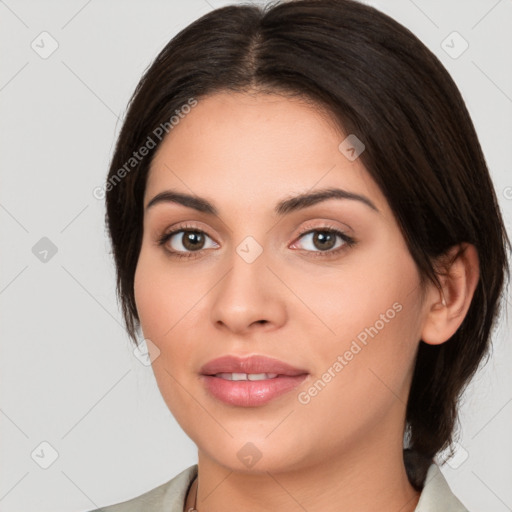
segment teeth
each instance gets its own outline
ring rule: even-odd
[[[276,378],[279,374],[271,373],[248,374],[244,373],[219,373],[214,376],[229,380],[239,381],[242,380],[248,380],[253,381],[269,379]]]

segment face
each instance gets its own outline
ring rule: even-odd
[[[202,453],[228,468],[245,469],[241,454],[252,451],[258,456],[257,470],[286,470],[352,454],[353,449],[401,438],[408,391],[425,311],[422,305],[418,271],[385,198],[360,161],[340,146],[346,137],[330,118],[306,103],[276,95],[219,93],[200,100],[163,141],[151,165],[144,198],[144,234],[135,276],[135,298],[144,337],[148,339],[153,368],[160,391],[174,417]],[[211,360],[228,354],[240,357],[262,355],[283,361],[308,373],[292,389],[268,401],[239,405],[218,399],[207,386],[200,368]],[[149,202],[166,190],[207,200],[216,213],[174,200]],[[280,208],[276,206],[299,195],[315,194],[332,188],[353,194],[306,201],[290,201]],[[260,384],[252,400],[263,397]]]

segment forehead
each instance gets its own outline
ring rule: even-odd
[[[297,98],[288,98],[280,95],[221,92],[201,99],[172,129],[160,145],[152,163],[146,186],[145,205],[156,194],[167,188],[208,197],[237,206],[250,204],[270,208],[278,200],[288,195],[306,192],[315,188],[340,187],[352,192],[372,196],[375,203],[384,207],[385,200],[359,159],[350,161],[338,147],[347,136],[329,113],[325,109]]]

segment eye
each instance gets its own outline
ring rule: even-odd
[[[337,229],[330,227],[324,227],[307,230],[299,236],[299,240],[303,240],[301,248],[307,251],[319,253],[319,256],[324,255],[320,253],[328,253],[325,256],[336,254],[347,247],[351,247],[356,243],[354,239],[343,232]],[[298,242],[295,242],[292,247],[296,246]]]
[[[165,249],[170,256],[178,258],[199,256],[202,250],[220,247],[217,243],[203,231],[193,226],[180,226],[172,231],[164,234],[158,238],[157,242],[159,246],[166,246]],[[333,256],[346,249],[355,245],[356,241],[345,233],[333,227],[319,227],[302,232],[296,240],[303,240],[298,248],[314,254],[314,256]],[[298,241],[290,247],[297,248]]]
[[[189,228],[182,226],[180,228],[172,231],[161,236],[158,241],[159,245],[167,244],[168,248],[165,249],[174,256],[181,257],[188,257],[191,253],[200,251],[204,249],[215,248],[219,245],[211,239],[205,232],[195,228]]]

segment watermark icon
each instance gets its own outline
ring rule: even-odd
[[[305,391],[301,391],[297,396],[298,402],[304,405],[309,404],[312,398],[318,395],[337,374],[341,372],[368,343],[369,337],[373,339],[398,313],[402,311],[403,307],[400,303],[396,302],[384,313],[380,314],[379,319],[375,321],[373,325],[364,329],[353,339],[349,348],[342,355],[338,355],[336,359],[315,383]]]
[[[31,43],[31,48],[43,59],[47,59],[58,49],[59,45],[56,39],[52,35],[45,31],[42,31]]]
[[[138,360],[145,366],[150,366],[154,360],[160,356],[160,350],[149,338],[144,338],[136,347],[133,351],[133,353]]]
[[[262,246],[251,236],[247,236],[237,247],[236,250],[237,254],[245,261],[248,263],[252,263],[262,254],[263,250]]]
[[[43,441],[33,450],[31,454],[31,458],[43,469],[47,469],[58,459],[59,455],[56,449],[47,441]]]
[[[440,452],[436,456],[436,460],[440,463],[446,463],[450,468],[455,470],[459,468],[469,457],[469,452],[459,443],[454,441],[453,446],[453,450],[448,448]]]
[[[243,464],[249,468],[253,467],[262,457],[262,452],[251,442],[247,442],[237,453],[237,457]]]
[[[113,189],[123,178],[139,165],[139,164],[162,139],[190,112],[192,108],[196,106],[199,102],[194,98],[190,98],[186,104],[175,110],[175,115],[171,116],[169,120],[162,123],[152,131],[145,141],[132,155],[113,175],[109,177],[105,186],[98,186],[93,189],[92,194],[96,199],[101,200],[105,198],[106,193]]]
[[[50,239],[46,237],[42,237],[32,248],[32,253],[43,263],[49,262],[58,251],[57,247]]]
[[[503,196],[506,198],[504,199],[511,200],[512,198],[512,186],[506,186],[503,191]]]
[[[453,59],[457,59],[466,51],[469,46],[469,44],[465,38],[457,31],[452,31],[441,43],[441,48]]]
[[[339,144],[338,149],[348,160],[352,161],[356,160],[365,149],[364,143],[354,134],[350,134]]]

